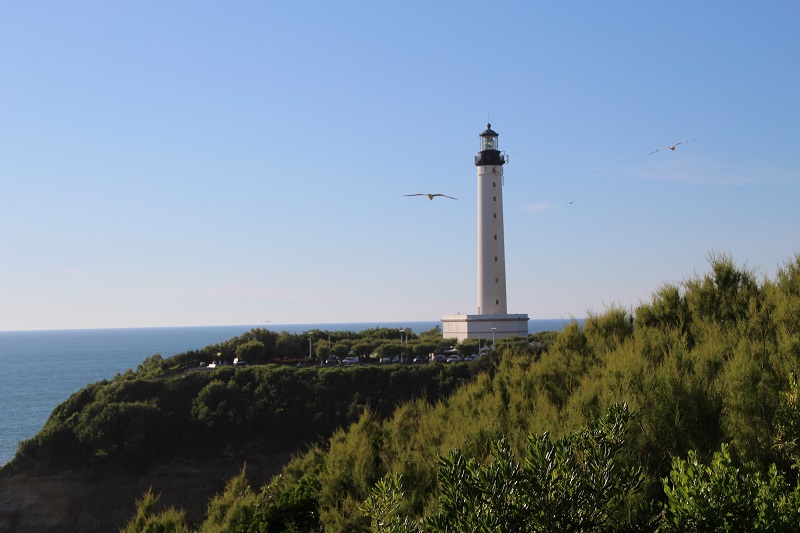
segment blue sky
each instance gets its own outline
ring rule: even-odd
[[[800,34],[800,2],[770,2],[285,2],[0,2],[0,330],[243,324],[438,320],[443,314],[476,312],[476,180],[473,159],[488,119],[500,136],[500,148],[509,154],[504,192],[509,312],[540,318],[582,317],[614,305],[636,307],[664,283],[676,283],[707,270],[709,254],[724,253],[766,278],[800,251]],[[404,197],[417,192],[442,192],[459,201]],[[650,155],[654,149],[686,139],[697,141]]]

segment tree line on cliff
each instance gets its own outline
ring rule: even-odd
[[[394,328],[372,328],[360,332],[315,330],[299,334],[257,328],[226,341],[164,359],[158,354],[146,358],[138,367],[81,389],[55,409],[40,432],[32,438],[22,442],[14,459],[1,470],[6,474],[22,471],[50,474],[77,469],[102,469],[112,465],[135,473],[178,456],[185,458],[232,455],[242,448],[255,449],[260,453],[292,452],[329,438],[335,429],[356,421],[366,407],[380,417],[389,416],[397,404],[419,397],[434,402],[445,396],[479,372],[478,366],[391,365],[387,368],[378,368],[375,354],[400,355],[409,360],[418,353],[441,353],[455,343],[454,339],[443,339],[438,327],[420,334]],[[345,355],[359,353],[367,364],[349,368],[308,368],[334,354]],[[313,360],[308,358],[308,339],[316,339]],[[207,372],[199,365],[216,361],[223,364]],[[459,350],[477,352],[477,343],[466,343]],[[233,367],[235,357],[247,361],[249,366]]]

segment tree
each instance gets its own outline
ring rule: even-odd
[[[343,340],[335,342],[331,348],[331,352],[338,357],[341,358],[348,356],[350,354],[353,344],[351,341]]]
[[[379,357],[391,357],[400,356],[404,349],[403,345],[398,341],[393,341],[391,342],[386,342],[379,345],[376,350],[375,350]]]
[[[262,360],[265,354],[265,345],[260,341],[256,340],[252,340],[240,345],[236,349],[235,354],[238,359],[246,361],[255,362]]]
[[[154,377],[164,373],[165,363],[160,354],[156,354],[147,358],[141,363],[137,367],[136,373],[138,377]]]
[[[287,332],[281,332],[276,342],[276,350],[279,357],[285,358],[302,357],[308,354],[308,343],[306,338],[305,342],[300,336],[291,334]]]
[[[465,356],[473,355],[478,353],[478,339],[466,339],[459,343],[456,347],[460,355]]]
[[[317,358],[323,359],[327,359],[327,358],[331,352],[328,339],[321,339],[315,342],[313,351]]]
[[[367,357],[372,353],[375,346],[372,342],[366,341],[360,341],[354,343],[351,349],[353,354],[360,357]]]

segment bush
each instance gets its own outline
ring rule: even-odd
[[[619,453],[626,445],[626,428],[630,417],[626,405],[613,406],[606,416],[588,427],[579,429],[565,437],[552,441],[547,434],[529,437],[524,460],[517,459],[504,439],[492,445],[490,459],[485,462],[465,457],[457,450],[441,458],[438,477],[441,493],[437,510],[424,519],[424,530],[432,533],[456,531],[532,532],[543,531],[599,531],[624,527],[627,518],[624,512],[627,499],[637,492],[642,481],[639,469],[622,467],[618,462]],[[360,507],[371,520],[371,531],[401,531],[420,530],[411,518],[395,515],[400,503],[402,477],[386,477],[374,487],[369,497]]]
[[[743,531],[800,531],[800,489],[789,487],[774,465],[769,469],[764,480],[751,462],[740,467],[734,464],[727,446],[723,445],[720,451],[715,453],[709,465],[702,465],[694,451],[689,452],[687,459],[675,458],[671,473],[663,482],[667,500],[663,505],[662,531],[669,532],[700,531]]]

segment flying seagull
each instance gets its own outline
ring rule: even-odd
[[[433,200],[433,198],[439,196],[456,200],[458,199],[447,195],[446,195],[438,193],[434,194],[426,193],[418,193],[416,194],[408,194],[404,196],[427,196],[429,200]]]
[[[669,148],[670,150],[674,151],[678,145],[685,143],[692,142],[696,140],[694,139],[690,140],[684,140],[677,143],[673,145],[664,146],[650,153],[650,155],[651,155],[661,150]]]

